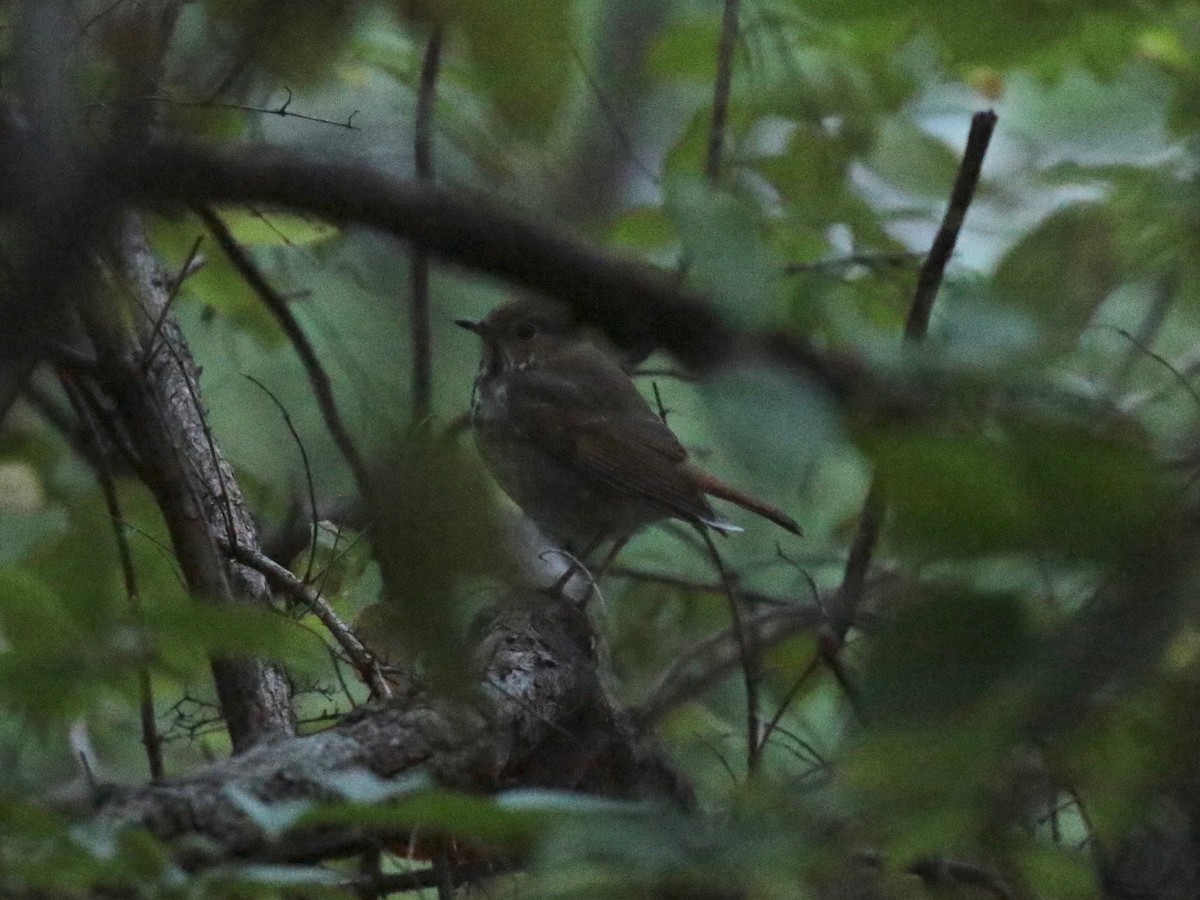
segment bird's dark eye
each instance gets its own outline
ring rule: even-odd
[[[530,340],[537,334],[538,330],[535,324],[531,322],[522,322],[515,327],[515,336],[521,340]]]

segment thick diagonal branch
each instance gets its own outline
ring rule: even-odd
[[[886,381],[873,379],[865,366],[852,358],[829,353],[787,334],[763,335],[750,341],[734,332],[704,295],[679,286],[670,275],[635,260],[617,258],[573,236],[558,223],[533,220],[488,197],[427,183],[398,180],[365,167],[305,159],[283,151],[257,148],[252,152],[219,152],[186,143],[163,143],[146,148],[142,153],[109,156],[106,169],[132,200],[148,203],[255,203],[304,210],[332,221],[370,226],[423,247],[433,258],[507,280],[559,300],[574,310],[585,323],[601,327],[621,346],[661,346],[698,371],[709,371],[741,351],[752,350],[815,378],[836,395],[889,393]]]
[[[494,615],[476,652],[482,690],[476,703],[458,705],[430,700],[402,707],[398,703],[370,708],[349,717],[328,731],[262,746],[186,777],[148,785],[115,797],[101,812],[101,821],[115,827],[142,825],[167,842],[203,836],[204,842],[184,841],[179,845],[186,864],[197,866],[232,858],[277,861],[315,860],[357,852],[377,845],[403,843],[405,835],[372,833],[362,828],[306,829],[272,837],[247,812],[247,801],[268,806],[286,801],[342,799],[335,786],[343,776],[368,774],[384,780],[421,773],[444,787],[482,793],[520,786],[536,786],[639,799],[658,795],[687,805],[691,793],[655,749],[638,738],[602,690],[592,652],[592,633],[577,609],[536,594],[511,599]]]
[[[250,567],[230,561],[220,548],[229,544],[258,550],[258,535],[235,478],[207,426],[201,402],[197,367],[171,314],[166,310],[168,282],[147,244],[141,221],[129,215],[121,229],[117,256],[123,271],[114,273],[119,296],[126,300],[133,327],[114,309],[92,304],[83,311],[101,363],[97,371],[97,388],[111,403],[110,415],[132,444],[140,477],[154,495],[166,523],[178,561],[190,591],[202,601],[268,606],[271,594],[263,576]],[[288,736],[294,732],[288,683],[280,668],[256,659],[221,656],[212,662],[218,696],[235,750],[244,750],[261,741]]]

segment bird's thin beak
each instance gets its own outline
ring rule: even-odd
[[[480,335],[483,333],[483,329],[482,322],[468,319],[456,319],[455,324],[467,330]]]

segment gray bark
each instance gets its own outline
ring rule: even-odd
[[[232,859],[287,862],[316,860],[404,842],[405,835],[374,833],[362,828],[302,828],[272,837],[246,811],[246,799],[269,806],[287,801],[344,799],[337,785],[344,776],[367,773],[385,781],[422,774],[441,786],[476,793],[531,786],[640,799],[657,796],[685,806],[691,804],[690,790],[655,747],[638,736],[609,699],[598,680],[591,628],[578,608],[538,593],[509,597],[503,609],[493,612],[475,656],[481,673],[479,696],[473,702],[456,704],[430,697],[365,708],[347,717],[327,731],[259,746],[188,776],[114,793],[100,812],[100,823],[114,828],[141,826],[178,847],[181,861],[195,867]]]

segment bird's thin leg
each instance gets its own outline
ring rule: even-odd
[[[633,536],[633,532],[628,532],[616,539],[600,564],[590,575],[590,582],[589,589],[582,599],[581,606],[586,606],[593,593],[598,593],[598,586],[604,575],[619,553]]]
[[[600,545],[603,541],[603,536],[598,536],[586,545],[585,549],[579,554],[566,553],[569,564],[566,570],[550,588],[550,593],[560,596],[565,596],[565,589],[576,573],[580,571],[586,571],[586,560]]]

